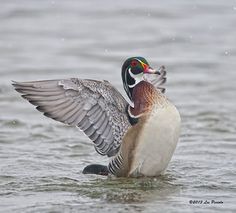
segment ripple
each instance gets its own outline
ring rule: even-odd
[[[0,120],[0,125],[3,127],[11,128],[26,127],[26,123],[17,119],[14,119],[10,120]]]

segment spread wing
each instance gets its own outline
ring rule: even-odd
[[[151,75],[149,74],[145,77],[147,77],[147,81],[154,85],[155,87],[156,88],[162,92],[163,93],[165,93],[165,89],[166,91],[165,87],[162,86],[166,83],[167,78],[166,75],[167,73],[164,66],[161,66],[160,70],[159,68],[160,74],[161,75]]]
[[[126,107],[128,104],[121,94],[107,81],[84,80],[74,78],[70,79],[37,81],[27,82],[13,82],[16,91],[23,94],[22,97],[28,100],[32,104],[36,106],[36,109],[44,113],[44,115],[53,119],[72,126],[78,126],[94,143],[96,151],[102,155],[114,156],[118,152],[122,139],[124,135],[130,126],[126,112]]]

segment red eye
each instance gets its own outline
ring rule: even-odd
[[[137,65],[137,61],[131,61],[131,66],[133,67]]]

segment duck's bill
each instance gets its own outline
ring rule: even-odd
[[[164,66],[160,66],[162,67],[158,67],[160,68],[156,70],[151,67],[149,67],[146,69],[144,73],[147,74],[154,74],[161,75],[161,74],[165,69],[165,67]]]

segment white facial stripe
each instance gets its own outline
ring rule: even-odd
[[[131,88],[132,88],[136,85],[143,80],[144,80],[144,76],[143,73],[142,73],[135,75],[131,72],[131,68],[129,68],[128,71],[131,77],[134,79],[135,83],[132,85],[127,85]]]
[[[140,63],[144,68],[144,64],[146,63],[144,63],[140,60],[136,58],[135,59],[140,62]]]
[[[143,62],[142,61],[136,58],[134,59],[138,61],[142,64]]]

